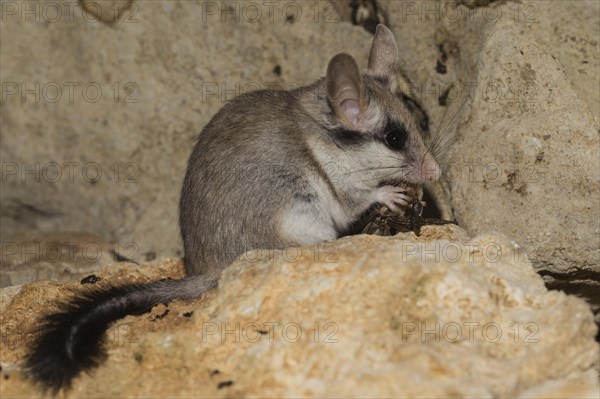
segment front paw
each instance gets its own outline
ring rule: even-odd
[[[406,189],[404,188],[389,185],[377,188],[376,198],[377,202],[381,203],[385,205],[393,212],[398,212],[398,206],[402,207],[406,207],[410,204],[412,197],[406,194]]]

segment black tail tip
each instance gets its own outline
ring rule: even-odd
[[[99,326],[93,323],[83,326],[75,321],[79,318],[80,302],[75,305],[71,303],[65,305],[62,311],[45,316],[41,322],[41,327],[33,342],[24,362],[24,369],[29,378],[45,393],[50,391],[54,397],[61,390],[69,390],[73,379],[84,371],[89,372],[107,358],[102,338],[102,336],[106,329],[104,325]]]
[[[32,381],[37,386],[45,393],[49,392],[55,397],[60,390],[69,390],[73,381],[81,372],[90,370],[97,366],[104,358],[102,351],[98,352],[99,348],[93,353],[88,352],[88,356],[82,362],[75,359],[69,355],[63,333],[60,328],[51,328],[44,332],[40,338],[33,346],[26,358],[24,368],[27,375]]]

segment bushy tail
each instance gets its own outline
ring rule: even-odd
[[[98,289],[85,293],[62,305],[60,311],[43,317],[41,335],[33,345],[27,357],[25,366],[34,381],[40,383],[46,389],[51,389],[55,395],[62,387],[68,389],[73,378],[83,371],[88,371],[96,367],[106,358],[103,337],[112,322],[128,315],[138,315],[148,312],[156,304],[169,302],[174,299],[190,300],[196,298],[216,286],[216,281],[202,276],[193,276],[180,280],[166,280],[148,284],[119,286],[106,289]]]

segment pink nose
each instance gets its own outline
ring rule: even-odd
[[[432,159],[426,159],[422,164],[420,174],[422,180],[425,181],[429,180],[433,181],[438,180],[441,176],[441,169],[437,163]]]

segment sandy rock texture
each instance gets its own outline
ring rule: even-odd
[[[120,248],[118,244],[106,242],[96,236],[85,234],[50,234],[42,235],[31,233],[29,234],[4,234],[0,242],[0,287],[5,287],[22,284],[37,280],[51,280],[68,281],[80,279],[92,272],[123,258],[127,254],[136,254],[136,245],[126,248]]]
[[[600,57],[599,48],[600,5],[597,1],[463,2],[408,2],[380,1],[386,8],[406,62],[405,68],[431,118],[432,134],[454,139],[445,154],[443,183],[437,187],[445,217],[454,218],[472,235],[494,229],[515,238],[526,250],[536,270],[540,272],[549,286],[585,297],[593,304],[600,322],[600,300],[597,293],[600,288],[600,128]]]
[[[349,52],[365,67],[372,36],[363,29],[341,21],[328,2],[289,2],[266,5],[261,2],[222,1],[214,2],[178,1],[85,1],[86,12],[75,2],[17,1],[3,4],[3,20],[0,31],[3,38],[0,71],[2,82],[0,153],[3,163],[0,197],[1,234],[86,232],[123,245],[134,243],[138,249],[134,259],[143,261],[154,256],[182,255],[177,220],[178,199],[188,156],[201,129],[226,101],[240,94],[258,89],[293,88],[312,82],[324,74],[329,59],[339,52]]]
[[[591,311],[583,300],[557,291],[550,292],[516,243],[499,234],[483,234],[471,239],[457,226],[424,228],[420,238],[411,233],[388,237],[363,236],[349,237],[314,247],[294,248],[281,253],[252,251],[239,258],[222,276],[219,287],[193,303],[174,303],[156,306],[151,313],[118,321],[107,334],[110,358],[91,376],[79,377],[66,397],[349,397],[594,397],[597,393],[598,344],[594,339],[596,328]],[[2,371],[6,376],[0,388],[1,397],[34,397],[38,392],[17,370],[27,340],[35,337],[35,317],[52,308],[53,302],[84,288],[78,285],[38,282],[25,286],[2,312]],[[174,279],[181,274],[181,264],[174,260],[163,260],[134,271],[126,263],[107,268],[99,275],[118,282],[148,280],[165,273]]]

